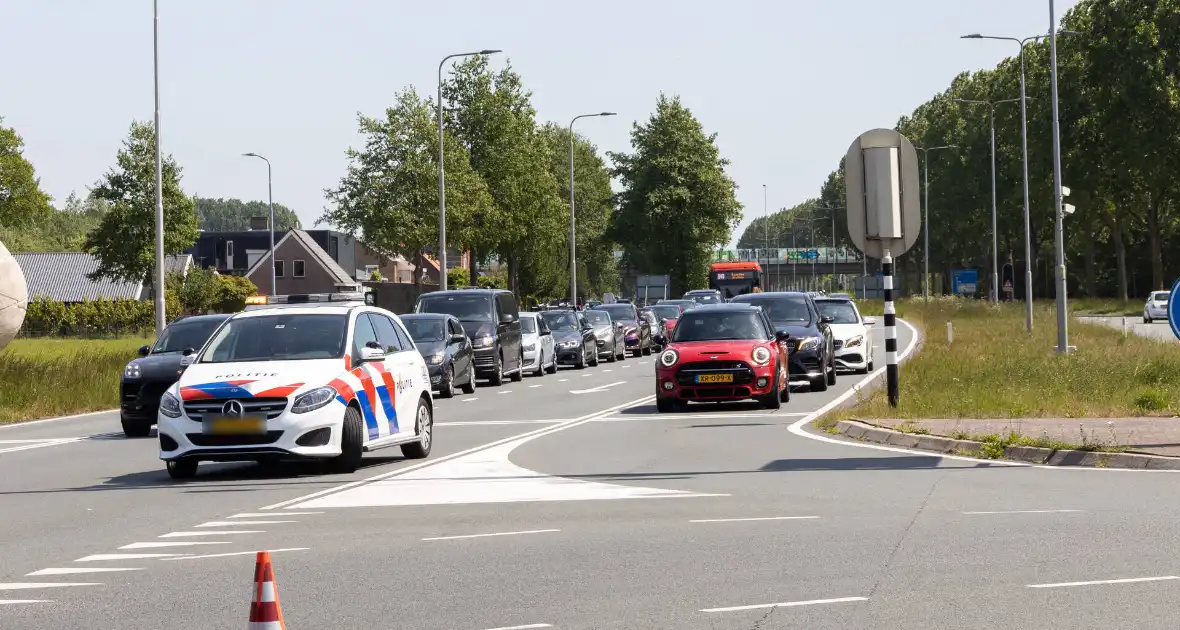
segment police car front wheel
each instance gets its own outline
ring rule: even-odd
[[[193,477],[196,473],[198,465],[198,461],[193,459],[183,459],[179,460],[166,461],[166,468],[170,477],[174,479],[187,479]]]
[[[341,454],[330,460],[330,467],[333,472],[344,474],[353,473],[359,468],[363,454],[363,421],[360,413],[355,407],[349,406],[345,411],[341,435]]]

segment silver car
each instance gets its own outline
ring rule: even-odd
[[[1144,306],[1143,315],[1143,323],[1152,323],[1155,319],[1168,320],[1168,304],[1170,297],[1170,291],[1155,291],[1150,294]]]
[[[586,320],[591,326],[596,339],[598,355],[606,358],[608,362],[613,362],[626,359],[626,347],[623,329],[615,324],[609,312],[601,310],[589,309],[582,312]]]

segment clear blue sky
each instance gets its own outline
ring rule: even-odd
[[[648,118],[660,91],[680,94],[728,158],[747,214],[732,238],[763,211],[763,183],[772,210],[812,197],[853,139],[865,129],[888,126],[947,85],[958,72],[988,67],[1017,51],[1014,43],[958,40],[967,32],[1019,36],[1048,32],[1047,0],[805,0],[704,2],[700,0],[600,0],[594,3],[359,0],[161,0],[161,53],[162,145],[184,168],[183,188],[190,195],[266,200],[265,164],[238,155],[249,150],[268,156],[274,165],[274,199],[293,208],[308,227],[321,215],[324,188],[333,186],[345,170],[344,149],[357,143],[355,113],[379,114],[406,85],[433,95],[438,60],[448,53],[500,47],[532,91],[539,121],[567,122],[575,114],[605,110],[618,111],[619,117],[578,121],[578,129],[604,150],[628,151],[631,122]],[[0,115],[21,134],[44,188],[58,201],[93,184],[111,164],[132,119],[152,119],[152,3],[147,0],[0,0]],[[1059,16],[1076,1],[1060,0]]]

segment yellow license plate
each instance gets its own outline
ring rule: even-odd
[[[241,417],[217,417],[206,420],[203,427],[204,433],[212,435],[254,435],[266,433],[266,425],[264,417],[254,416],[243,416]]]
[[[703,375],[696,375],[696,383],[733,383],[733,374],[705,374]]]

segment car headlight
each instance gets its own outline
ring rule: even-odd
[[[580,342],[571,340],[572,341],[564,341],[557,344],[559,348],[567,349],[577,347]]]
[[[768,363],[770,359],[770,352],[764,347],[759,346],[754,349],[752,353],[753,362],[759,365],[764,365]]]
[[[523,351],[526,352],[533,352],[535,349],[535,344],[528,344],[523,346]]]
[[[171,418],[177,418],[181,416],[181,405],[179,400],[171,393],[165,393],[161,398],[159,410],[164,415]]]
[[[438,365],[442,364],[446,357],[445,353],[436,353],[426,358],[426,362],[430,365]]]
[[[659,360],[661,365],[668,367],[675,365],[679,358],[678,352],[672,349],[668,349],[661,353]]]
[[[860,346],[863,342],[863,335],[857,335],[847,340],[844,347],[851,347]]]
[[[474,338],[473,343],[474,348],[482,348],[491,347],[494,343],[492,336],[482,336]]]
[[[818,348],[820,341],[820,337],[805,337],[800,340],[797,349],[801,351]]]
[[[137,379],[141,378],[141,367],[135,362],[130,362],[125,368],[123,376],[128,379]]]
[[[291,413],[306,413],[324,407],[336,398],[337,394],[336,390],[329,386],[324,386],[306,392],[296,397],[291,409]]]

